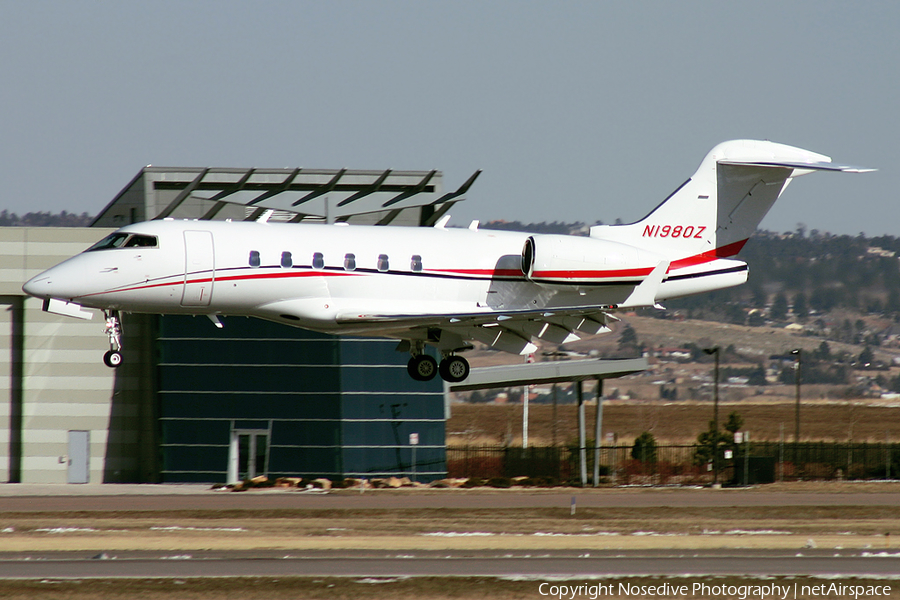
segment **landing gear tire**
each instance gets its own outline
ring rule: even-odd
[[[446,381],[453,383],[462,381],[468,377],[470,370],[469,362],[465,358],[458,356],[448,356],[441,361],[439,368],[439,372],[442,378]]]
[[[121,352],[113,350],[109,350],[104,354],[103,361],[105,365],[111,368],[117,368],[122,362],[123,358]]]
[[[428,381],[434,378],[437,373],[438,369],[437,361],[429,355],[425,354],[420,354],[411,358],[407,366],[410,377],[417,381]]]
[[[103,359],[104,364],[111,368],[116,368],[122,363],[123,359],[121,352],[122,344],[122,331],[119,311],[104,311],[105,321],[106,319],[105,332],[109,337],[110,350],[105,353]]]

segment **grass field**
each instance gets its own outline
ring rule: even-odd
[[[690,444],[695,442],[699,433],[707,428],[713,414],[713,405],[709,402],[679,402],[606,400],[603,407],[603,435],[614,432],[620,444],[630,444],[642,431],[651,431],[659,444]],[[900,407],[860,402],[805,401],[801,406],[801,440],[815,441],[866,442],[900,441]],[[453,404],[447,426],[447,441],[450,446],[522,444],[522,404]],[[795,405],[789,402],[742,402],[720,403],[719,411],[721,424],[730,412],[737,412],[744,420],[744,429],[750,431],[752,441],[779,441],[782,426],[786,442],[793,440]],[[529,409],[529,443],[534,446],[551,445],[554,438],[560,445],[578,440],[577,406],[571,404],[558,406],[554,435],[553,406],[532,404]],[[597,405],[593,402],[586,409],[588,437],[592,438]]]
[[[603,434],[616,433],[618,443],[630,444],[642,431],[650,431],[661,444],[690,444],[706,429],[713,414],[712,364],[665,362],[652,359],[648,372],[605,382],[604,395],[625,399],[604,401]],[[622,329],[626,323],[634,328],[640,341],[649,348],[678,347],[690,342],[701,347],[734,346],[749,363],[721,366],[748,366],[765,361],[771,354],[783,354],[794,347],[813,352],[824,340],[779,327],[751,327],[693,320],[660,320],[646,316],[622,315],[622,322],[614,324],[613,333],[589,337],[566,346],[570,350],[601,357],[613,355]],[[801,385],[801,441],[883,442],[892,437],[900,441],[900,401],[848,396],[850,385]],[[782,435],[787,442],[794,439],[795,386],[791,385],[743,386],[720,382],[720,419],[723,424],[729,413],[736,410],[744,419],[744,426],[754,440],[778,441]],[[509,395],[518,401],[507,404],[473,405],[454,402],[447,428],[448,445],[521,445],[522,428],[521,389],[513,389]],[[555,424],[551,405],[530,404],[529,439],[530,445],[551,445],[554,440],[563,445],[577,439],[576,407],[560,403]],[[521,363],[523,358],[482,349],[469,354],[473,367]],[[585,383],[585,397],[593,404],[587,408],[588,432],[594,431],[594,383]],[[879,375],[888,380],[900,374],[900,367],[882,372],[853,371],[854,381]],[[829,341],[832,352],[857,356],[865,347]],[[874,348],[877,358],[889,364],[900,355],[899,348]],[[677,392],[677,401],[661,401],[662,386]],[[561,398],[568,386],[561,386],[559,393]],[[463,394],[454,396],[457,400],[469,398]]]

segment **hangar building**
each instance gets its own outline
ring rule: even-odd
[[[88,322],[42,312],[40,301],[23,295],[20,285],[30,277],[80,251],[124,224],[162,218],[271,220],[431,226],[464,194],[478,173],[454,192],[444,193],[440,172],[263,169],[169,168],[146,167],[99,214],[92,228],[0,228],[3,266],[0,275],[0,300],[7,308],[0,317],[9,373],[0,374],[0,394],[9,401],[0,402],[0,480],[15,482],[81,483],[120,482],[226,482],[259,474],[340,477],[417,473],[422,481],[446,475],[444,441],[445,393],[442,381],[414,382],[406,376],[406,354],[395,351],[396,342],[324,335],[254,319],[225,318],[222,330],[203,317],[124,315],[124,364],[114,371],[100,361],[107,344],[101,313]],[[409,443],[414,432],[420,441],[414,454]]]

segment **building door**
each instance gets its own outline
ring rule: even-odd
[[[214,251],[212,234],[208,231],[184,231],[185,251],[185,282],[183,296],[181,304],[185,306],[209,306],[215,277],[214,262]]]
[[[268,475],[268,463],[270,436],[269,430],[263,429],[256,430],[252,429],[237,429],[232,431],[232,438],[230,446],[229,467],[228,480],[232,482],[248,480],[261,475]]]
[[[90,457],[89,447],[90,443],[90,431],[68,431],[68,453],[67,476],[67,483],[74,484],[82,484],[89,483],[90,475],[89,461]]]

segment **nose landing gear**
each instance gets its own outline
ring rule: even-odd
[[[111,349],[104,354],[103,361],[108,367],[115,368],[121,364],[123,359],[121,351],[122,345],[122,331],[119,313],[118,311],[104,311],[104,315],[106,320],[105,332],[108,336]]]

